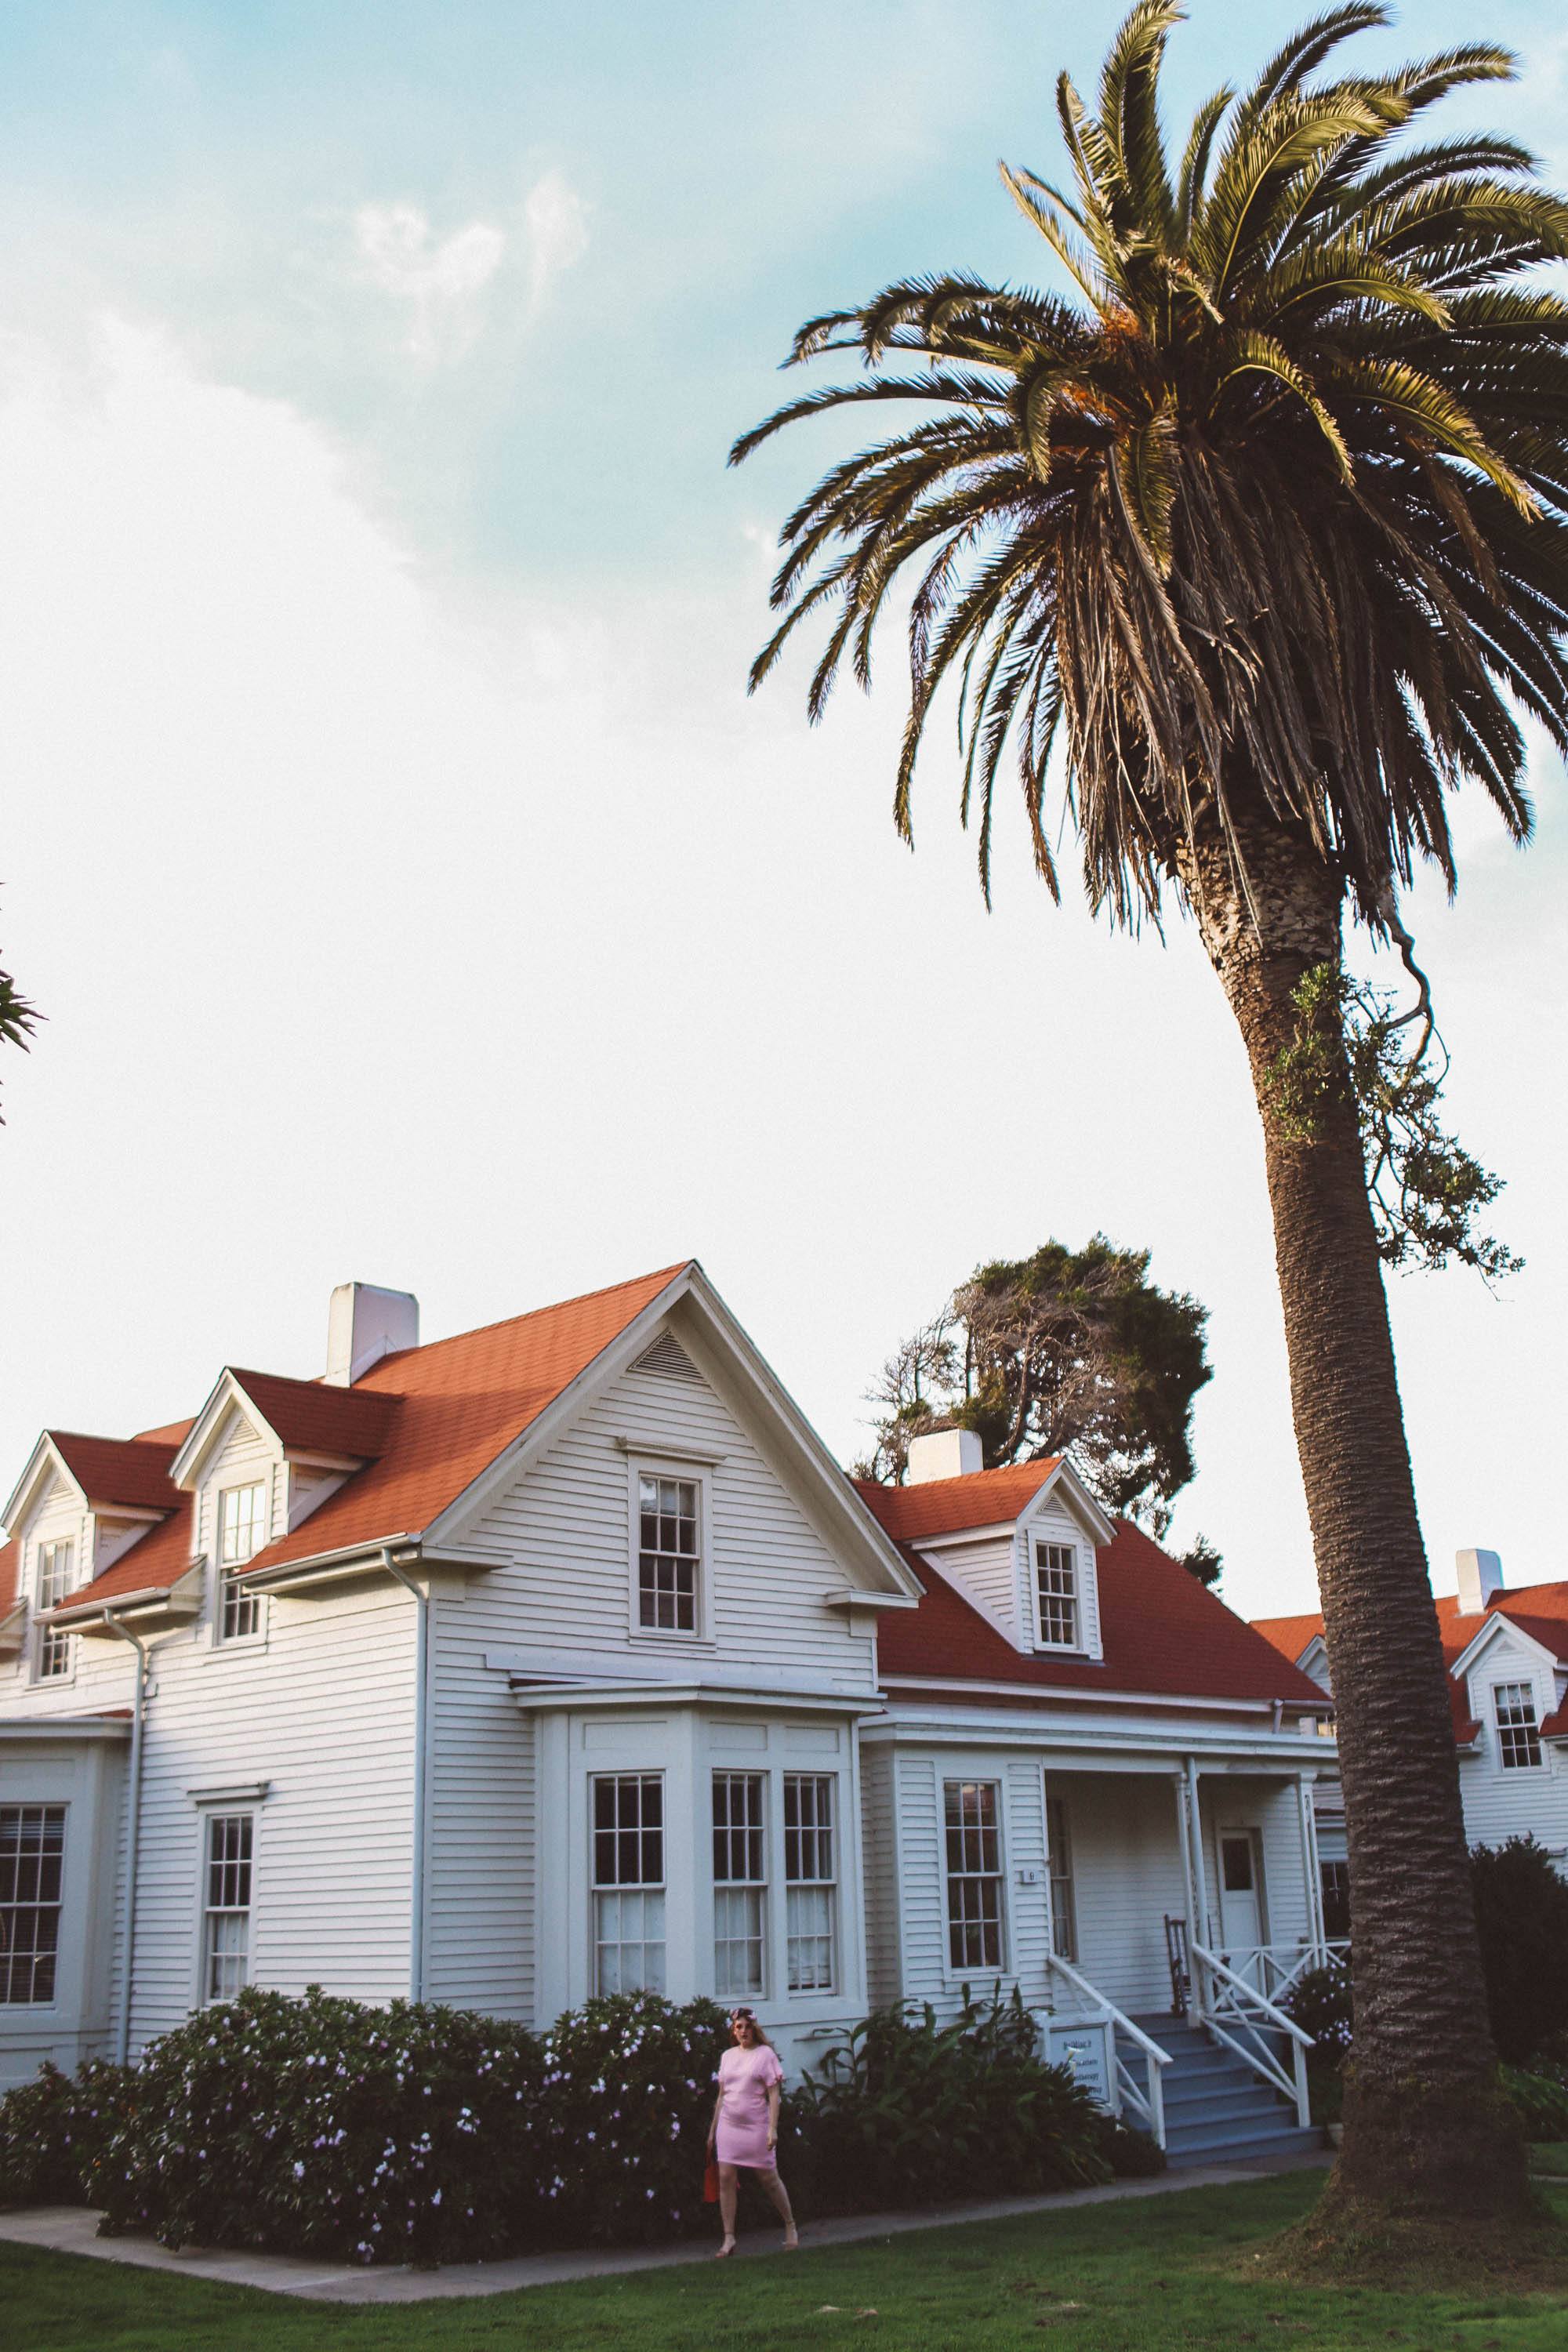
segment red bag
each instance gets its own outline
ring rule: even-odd
[[[710,2158],[706,2165],[703,2185],[703,2196],[705,2203],[715,2204],[720,2200],[719,2168],[716,2161]]]

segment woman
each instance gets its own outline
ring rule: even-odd
[[[740,2007],[731,2014],[733,2046],[723,2054],[719,2068],[719,2092],[708,2144],[710,2159],[717,2158],[724,2240],[717,2259],[728,2258],[734,2252],[738,2168],[751,2168],[784,2224],[784,2251],[795,2251],[799,2242],[788,2195],[776,2169],[775,2157],[783,2067],[750,2007]]]

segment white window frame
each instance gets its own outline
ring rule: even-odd
[[[40,1614],[66,1599],[74,1574],[76,1545],[74,1538],[60,1538],[37,1543],[35,1577],[36,1608]],[[32,1661],[32,1679],[37,1683],[68,1683],[74,1676],[76,1662],[75,1640],[71,1633],[39,1622],[36,1625]]]
[[[943,1769],[939,1781],[939,1831],[942,1856],[942,1926],[944,1977],[949,1985],[1009,1977],[1010,1928],[1006,1849],[1005,1786],[1003,1775],[997,1770],[959,1769]],[[995,1868],[988,1872],[953,1871],[950,1864],[947,1798],[950,1788],[989,1787],[994,1794]],[[997,1889],[997,1926],[998,1957],[994,1963],[984,1959],[972,1963],[953,1959],[952,1893],[955,1882],[971,1878],[994,1880]]]
[[[214,1804],[200,1811],[199,1906],[197,2007],[204,2008],[232,1999],[254,1979],[258,1811],[256,1807]],[[243,1950],[240,1954],[241,1972],[232,1990],[213,1990],[213,1962],[219,1958],[234,1958],[234,1953],[218,1954],[219,1922],[235,1919],[244,1921]],[[244,1870],[245,1904],[214,1902],[214,1870]],[[243,1855],[214,1856],[215,1833],[232,1825],[244,1825],[247,1850]]]
[[[837,1996],[841,1975],[840,1914],[842,1780],[838,1772],[801,1767],[784,1770],[780,1777],[780,1813],[784,1851],[785,1987],[790,2000],[805,2001]],[[826,1819],[818,1812],[810,1823],[801,1822],[797,1794],[795,1824],[788,1823],[788,1787],[793,1782],[798,1790],[808,1784],[826,1792]],[[827,1982],[799,1983],[797,1956],[802,1944],[827,1942]],[[796,1898],[810,1895],[823,1897],[827,1924],[825,1940],[821,1928],[797,1926],[805,1906]],[[801,1868],[808,1856],[813,1865],[820,1865],[826,1839],[827,1870]],[[791,1840],[795,1841],[795,1868],[791,1870]],[[820,1802],[820,1794],[813,1799],[814,1810]]]
[[[6,1910],[37,1914],[51,1911],[55,1914],[55,1937],[48,1998],[15,1998],[12,1989],[12,1972],[16,1960],[0,1964],[0,2013],[34,2016],[59,2007],[61,1966],[66,1955],[62,1935],[65,1906],[69,1807],[60,1800],[18,1800],[0,1804],[0,1814],[17,1815],[18,1840],[27,1814],[39,1815],[39,1832],[47,1833],[50,1815],[58,1815],[59,1848],[59,1879],[58,1895],[47,1901],[25,1901],[20,1893],[5,1906]],[[30,1957],[35,1974],[40,1952],[36,1940]],[[39,1851],[40,1883],[46,1856]]]
[[[1085,1599],[1082,1547],[1076,1539],[1064,1539],[1048,1532],[1031,1533],[1031,1589],[1035,1622],[1037,1647],[1057,1653],[1081,1654],[1085,1647]],[[1062,1573],[1061,1565],[1042,1559],[1045,1554],[1060,1554],[1071,1579],[1070,1591],[1055,1597],[1071,1609],[1072,1639],[1064,1639],[1047,1632],[1046,1598],[1041,1591],[1041,1573]]]
[[[628,1633],[632,1643],[658,1648],[712,1645],[712,1484],[707,1466],[687,1457],[647,1452],[630,1454],[628,1463]],[[646,1478],[674,1479],[695,1488],[697,1528],[694,1627],[690,1630],[643,1624],[641,1614],[641,1481]]]
[[[262,1642],[266,1633],[265,1595],[246,1589],[240,1581],[240,1572],[270,1540],[270,1476],[246,1477],[218,1490],[215,1502],[215,1533],[216,1588],[214,1608],[214,1641],[226,1649]],[[248,1551],[229,1555],[227,1513],[233,1498],[254,1492],[259,1498],[252,1528],[254,1539]],[[237,1616],[243,1611],[249,1620],[242,1629],[229,1630],[231,1609]]]
[[[712,1979],[717,2000],[766,2000],[768,1993],[770,1925],[769,1921],[770,1773],[725,1764],[712,1767],[710,1778],[713,1935]],[[742,1983],[725,1980],[726,1972],[721,1966],[721,1948],[730,1949],[741,1944],[756,1946],[756,1981]],[[720,1924],[724,1896],[752,1896],[752,1926],[744,1936],[721,1935]],[[755,1792],[755,1819],[736,1821],[733,1810],[733,1784],[738,1783]],[[724,1786],[725,1821],[720,1822],[720,1784]],[[738,1871],[731,1866],[738,1861],[747,1866]],[[748,1794],[744,1811],[752,1810]],[[745,1841],[738,1852],[736,1841]]]
[[[1542,1769],[1545,1764],[1533,1679],[1524,1676],[1491,1684],[1493,1729],[1496,1737],[1500,1769]],[[1510,1755],[1510,1743],[1521,1742],[1525,1751],[1522,1755]],[[1505,1701],[1509,1711],[1505,1721]]]
[[[592,1996],[631,1989],[621,1982],[608,1987],[603,1981],[603,1953],[612,1948],[622,1953],[635,1945],[645,1951],[656,1943],[661,1951],[660,1983],[644,1988],[666,1994],[668,1981],[668,1867],[671,1828],[666,1775],[661,1769],[635,1769],[597,1772],[589,1775],[587,1821],[589,1845],[589,1939]],[[656,1784],[659,1790],[659,1875],[658,1879],[602,1879],[598,1868],[598,1835],[624,1833],[616,1827],[601,1833],[598,1825],[598,1793],[600,1787],[635,1781]],[[605,1937],[600,1934],[603,1897],[635,1895],[646,1897],[656,1893],[659,1898],[658,1935]],[[635,1833],[644,1839],[650,1832],[639,1822]]]

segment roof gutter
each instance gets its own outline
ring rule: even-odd
[[[428,1586],[422,1590],[394,1558],[390,1542],[380,1547],[380,1564],[410,1593],[416,1604],[416,1675],[415,1780],[412,1825],[410,1998],[415,2003],[424,2000],[426,1891],[431,1710],[429,1702],[430,1643],[429,1636],[430,1596]]]

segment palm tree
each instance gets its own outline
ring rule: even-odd
[[[1344,1024],[1343,914],[1410,953],[1396,896],[1423,859],[1455,879],[1446,796],[1478,782],[1517,841],[1530,834],[1521,714],[1568,751],[1568,307],[1535,274],[1568,251],[1568,207],[1536,184],[1532,158],[1505,138],[1468,135],[1421,145],[1403,134],[1444,95],[1512,72],[1506,52],[1474,45],[1373,78],[1319,78],[1345,37],[1389,20],[1379,5],[1336,6],[1298,33],[1240,98],[1223,89],[1201,108],[1173,168],[1157,110],[1164,47],[1180,8],[1139,0],[1109,50],[1093,112],[1064,75],[1057,96],[1073,194],[1004,166],[1004,182],[1074,286],[1068,299],[949,274],[910,280],[801,328],[791,358],[858,352],[858,379],[794,400],[735,445],[735,460],[796,419],[859,403],[918,404],[916,422],[834,467],[784,525],[773,604],[784,617],[752,673],[756,685],[808,614],[830,623],[808,705],[820,717],[845,654],[868,685],[874,631],[896,583],[909,601],[910,704],[893,805],[908,837],[912,770],[941,686],[958,687],[963,819],[975,815],[987,891],[993,793],[1006,744],[1015,745],[1038,873],[1058,892],[1045,816],[1047,759],[1058,732],[1090,900],[1121,923],[1158,917],[1167,894],[1192,914],[1243,1034],[1262,1121],[1292,1394],[1334,1683],[1352,1873],[1355,1961],[1355,2061],[1330,2212],[1355,2199],[1444,2214],[1523,2210],[1519,2137],[1493,2086],[1447,1685],[1415,1498]],[[1280,1076],[1308,1044],[1330,1076],[1310,1122],[1289,1114]]]

